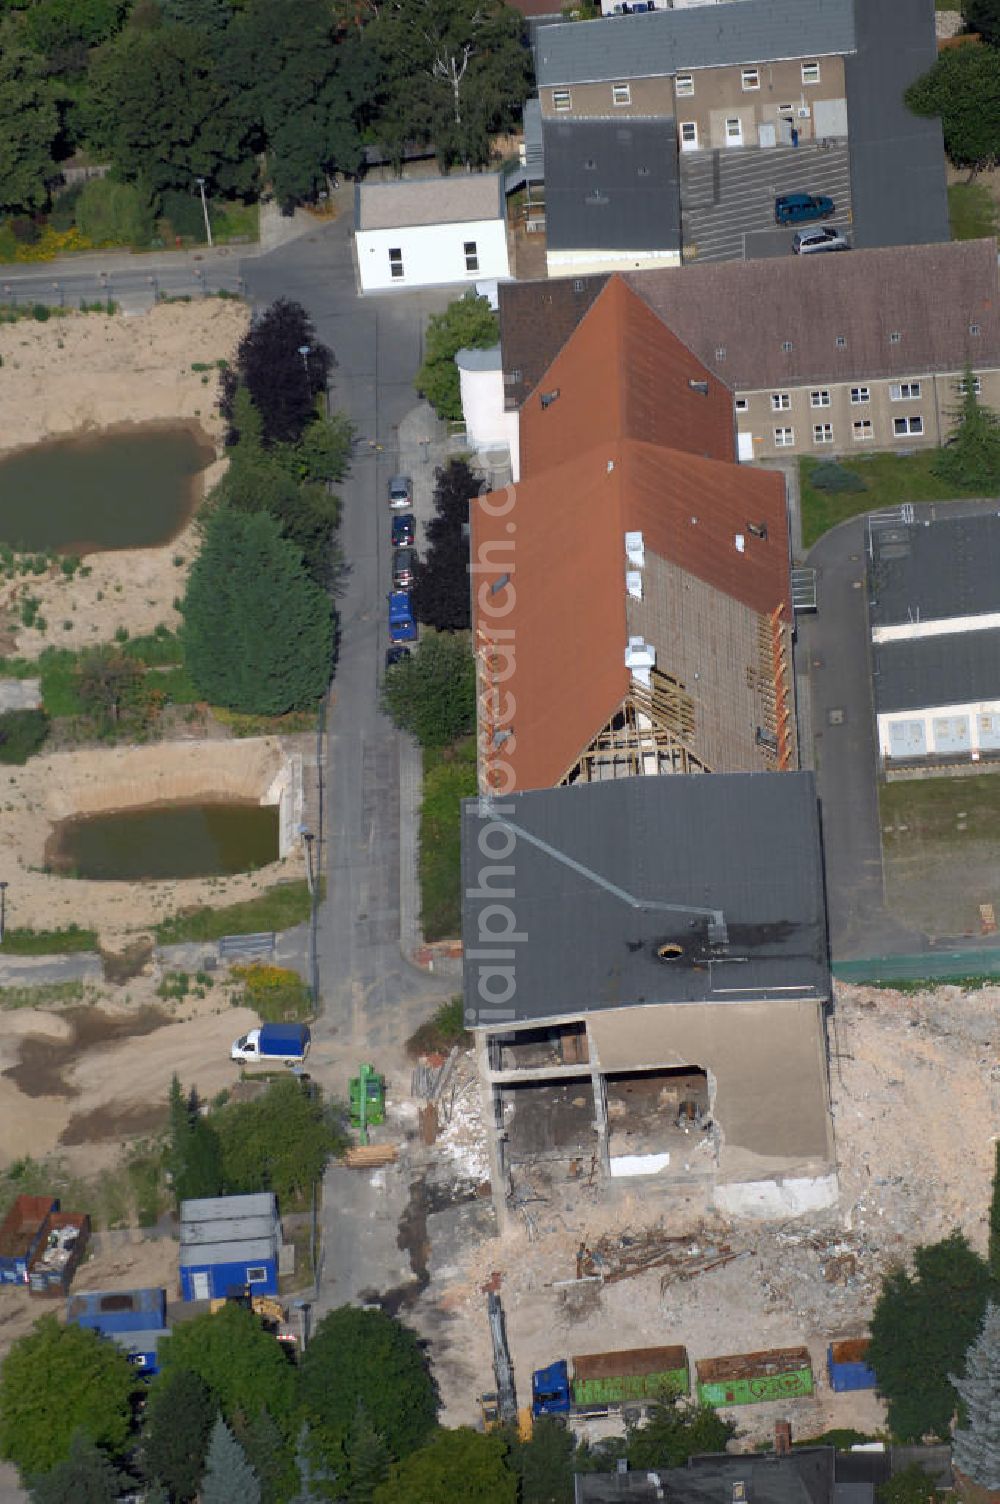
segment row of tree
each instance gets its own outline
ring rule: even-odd
[[[501,0],[298,0],[291,24],[286,0],[2,0],[0,15],[0,212],[27,213],[44,207],[61,161],[78,149],[113,165],[117,178],[162,210],[174,194],[190,200],[200,176],[212,195],[249,198],[258,192],[264,174],[282,203],[312,200],[326,185],[328,173],[358,171],[368,143],[378,142],[398,162],[409,142],[432,143],[445,163],[488,161],[491,133],[510,127],[530,89],[530,59],[520,15]]]
[[[985,45],[962,45],[943,49],[932,68],[908,89],[904,99],[911,110],[920,115],[941,118],[946,153],[955,166],[969,169],[971,174],[1000,162],[1000,0],[963,0],[962,11],[967,27],[981,37]]]

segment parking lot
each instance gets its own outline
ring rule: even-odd
[[[851,216],[849,155],[846,144],[832,145],[806,144],[796,147],[734,149],[680,154],[680,179],[682,240],[684,262],[766,258],[792,254],[792,238],[798,226],[775,227],[774,200],[778,194],[800,191],[831,196],[837,209],[829,223],[850,233]]]

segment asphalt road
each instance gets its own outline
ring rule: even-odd
[[[246,290],[238,247],[188,252],[176,252],[132,258],[121,252],[96,253],[77,257],[43,268],[20,265],[0,265],[0,302],[18,304],[36,302],[77,308],[81,302],[113,300],[126,312],[147,311],[159,296],[194,297],[222,290],[241,296]]]

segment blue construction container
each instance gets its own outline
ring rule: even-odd
[[[141,1374],[144,1378],[155,1376],[159,1371],[158,1345],[161,1339],[168,1334],[165,1328],[157,1328],[149,1330],[107,1332],[108,1338],[115,1343],[131,1363]]]
[[[105,1334],[162,1330],[166,1325],[166,1291],[161,1288],[143,1288],[135,1290],[83,1292],[73,1296],[67,1301],[67,1320]]]
[[[260,1194],[195,1200],[182,1202],[179,1270],[181,1293],[185,1300],[225,1298],[245,1292],[249,1288],[252,1294],[277,1294],[281,1229],[274,1194]]]
[[[877,1376],[867,1362],[867,1354],[870,1342],[870,1338],[855,1338],[836,1341],[828,1346],[827,1365],[831,1387],[836,1392],[846,1392],[877,1388]]]
[[[0,1282],[27,1284],[29,1268],[47,1238],[52,1215],[58,1212],[60,1201],[50,1196],[33,1196],[22,1194],[16,1198],[0,1228]]]

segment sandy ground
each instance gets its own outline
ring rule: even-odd
[[[527,1402],[532,1369],[573,1353],[683,1342],[693,1360],[772,1347],[806,1345],[811,1351],[818,1392],[813,1398],[734,1411],[749,1444],[771,1434],[774,1420],[788,1413],[802,1438],[836,1424],[874,1431],[884,1419],[880,1403],[871,1392],[835,1396],[825,1380],[825,1354],[830,1339],[863,1333],[885,1269],[907,1258],[916,1243],[933,1241],[957,1226],[984,1252],[996,1130],[1000,1121],[1000,1074],[995,1047],[1000,1011],[1000,988],[965,994],[955,987],[915,996],[838,986],[836,1022],[831,1035],[832,1086],[841,1194],[837,1209],[778,1224],[731,1223],[706,1215],[698,1197],[681,1189],[672,1204],[644,1197],[639,1187],[612,1206],[580,1187],[537,1201],[507,1238],[436,1250],[430,1286],[412,1318],[432,1341],[449,1425],[473,1420],[476,1394],[493,1385],[484,1283],[498,1270],[521,1404]],[[641,1234],[653,1225],[665,1234],[686,1235],[701,1255],[725,1245],[739,1258],[685,1280],[658,1269],[602,1286],[557,1284],[574,1280],[577,1245]],[[457,1180],[476,1179],[483,1160],[473,1095],[435,1154]]]
[[[282,743],[275,737],[237,741],[169,742],[137,748],[104,748],[37,757],[23,767],[5,768],[0,776],[0,840],[7,854],[6,918],[11,927],[50,929],[76,924],[99,931],[103,945],[115,949],[124,937],[188,906],[206,905],[215,907],[249,898],[283,880],[305,876],[301,851],[254,871],[228,877],[133,883],[84,880],[50,874],[42,868],[53,821],[70,815],[185,798],[261,798],[283,762]]]
[[[249,310],[239,302],[208,299],[188,304],[162,304],[140,318],[75,313],[43,323],[26,321],[0,326],[0,409],[3,413],[0,452],[88,428],[165,419],[195,419],[218,446],[223,426],[215,405],[217,388],[214,373],[206,385],[191,365],[231,358],[249,322]],[[190,526],[163,548],[89,554],[90,577],[31,579],[29,587],[49,625],[46,633],[16,627],[8,646],[24,656],[35,657],[50,643],[70,648],[110,640],[121,626],[134,636],[151,631],[159,622],[175,628],[179,620],[171,602],[183,593],[186,572],[195,548]],[[24,586],[0,586],[0,614]],[[225,462],[220,460],[202,474],[205,491],[218,479]]]

